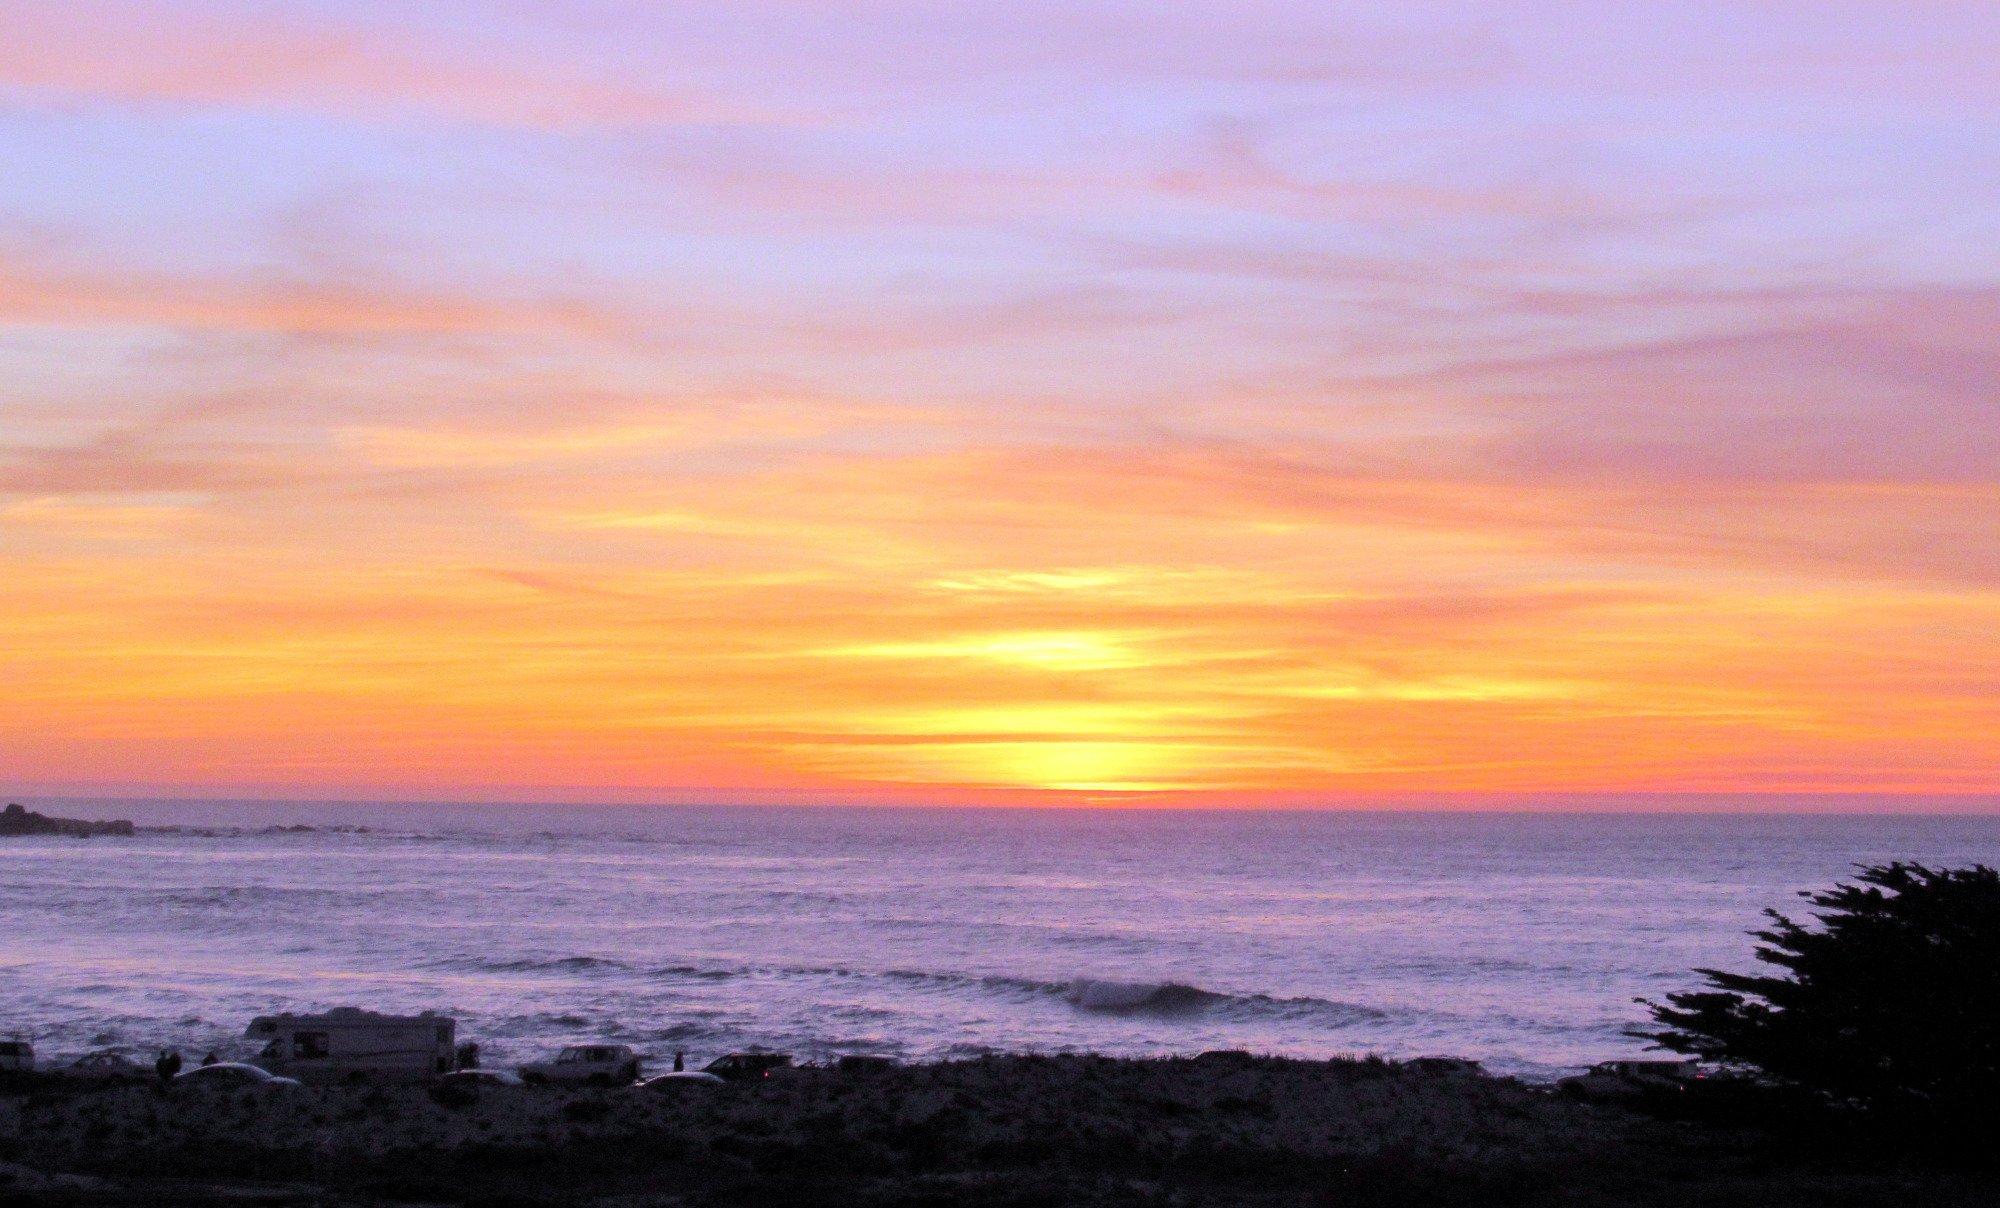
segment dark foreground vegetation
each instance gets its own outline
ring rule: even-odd
[[[1642,1035],[1669,1049],[1750,1073],[1906,1147],[1977,1156],[1994,1151],[2000,1131],[2000,871],[1983,866],[1946,870],[1899,862],[1860,869],[1851,882],[1802,895],[1814,910],[1808,923],[1768,910],[1769,927],[1753,933],[1761,974],[1701,970],[1708,987],[1647,1004],[1661,1028]]]
[[[1511,1081],[1372,1061],[1319,1062],[1221,1056],[1164,1061],[1028,1056],[855,1072],[808,1068],[749,1085],[571,1090],[499,1086],[451,1097],[420,1089],[35,1086],[0,1098],[1,1203],[92,1206],[206,1204],[378,1205],[410,1203],[554,1208],[747,1205],[986,1206],[1351,1205],[1367,1208],[1534,1205],[1626,1205],[1689,1208],[2000,1204],[2000,1177],[1973,1166],[1915,1162],[1868,1146],[1839,1119],[1783,1092],[1733,1082],[1623,1108],[1590,1104]]]

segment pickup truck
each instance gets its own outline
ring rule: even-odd
[[[587,1044],[567,1046],[552,1061],[531,1063],[518,1068],[521,1077],[525,1082],[599,1085],[626,1085],[638,1080],[641,1072],[641,1060],[630,1046],[619,1044]]]

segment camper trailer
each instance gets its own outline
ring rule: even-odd
[[[261,1016],[251,1022],[245,1036],[267,1042],[255,1062],[270,1072],[307,1081],[419,1081],[450,1071],[455,1066],[455,1020],[428,1012],[413,1016],[393,1016],[352,1008],[338,1008],[323,1014]]]

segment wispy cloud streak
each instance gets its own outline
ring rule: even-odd
[[[2000,233],[1991,5],[1679,3],[1628,12],[1568,5],[1014,4],[323,5],[289,12],[208,0],[0,13],[0,675],[0,743],[27,782],[242,792],[1349,803],[1432,794],[1994,794],[2000,787]]]

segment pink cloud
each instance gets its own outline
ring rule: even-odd
[[[1895,290],[1818,319],[1779,318],[1769,326],[1583,354],[1550,356],[1470,368],[1448,375],[1511,419],[1515,429],[1490,448],[1503,466],[1540,476],[1632,480],[1987,482],[2000,481],[2000,289]]]
[[[1465,216],[1578,220],[1603,218],[1605,204],[1601,199],[1546,184],[1525,181],[1507,186],[1425,182],[1399,170],[1355,171],[1339,177],[1314,178],[1280,166],[1267,149],[1268,132],[1259,124],[1237,119],[1215,121],[1196,144],[1185,165],[1159,173],[1155,184],[1170,194],[1220,203],[1268,208],[1299,217],[1408,221],[1414,216]]]
[[[622,82],[575,66],[526,59],[494,47],[449,51],[385,28],[269,15],[207,18],[183,5],[123,3],[85,8],[12,5],[0,9],[0,82],[32,97],[154,105],[239,106],[331,112],[366,117],[424,114],[478,122],[537,127],[763,121],[775,116],[706,95]]]

